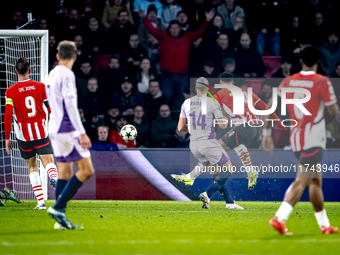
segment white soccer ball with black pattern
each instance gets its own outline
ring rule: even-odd
[[[135,139],[137,136],[137,129],[132,125],[128,124],[124,126],[123,126],[120,132],[120,134],[123,140],[127,141],[131,141]]]

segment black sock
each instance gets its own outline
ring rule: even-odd
[[[223,187],[228,178],[226,177],[229,175],[223,172],[218,174],[217,174],[211,187],[207,190],[207,194],[209,198],[218,190]]]
[[[60,210],[66,208],[66,203],[70,200],[71,200],[83,183],[74,175],[67,184],[63,190],[56,203],[53,207]]]
[[[59,197],[59,196],[62,192],[66,185],[68,181],[68,180],[59,179],[58,178],[56,187],[55,192],[55,200],[57,201]]]
[[[207,191],[207,194],[210,199],[212,195],[218,190],[219,190],[220,186],[215,180],[215,178],[213,183]]]
[[[225,184],[224,186],[219,189],[219,191],[226,202],[226,203],[230,203],[233,204],[234,202],[231,198],[230,196],[227,188]]]

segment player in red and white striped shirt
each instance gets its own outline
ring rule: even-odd
[[[54,162],[52,147],[48,135],[47,127],[48,117],[50,110],[46,95],[45,84],[29,79],[29,74],[31,73],[30,64],[26,58],[21,58],[17,60],[15,73],[18,75],[18,82],[8,88],[5,94],[6,99],[5,114],[5,129],[6,151],[9,156],[12,148],[12,143],[10,139],[10,134],[12,126],[12,118],[14,118],[14,127],[21,155],[25,160],[28,166],[30,175],[30,179],[33,189],[38,201],[38,206],[34,209],[47,209],[44,201],[41,183],[38,171],[38,166],[36,156],[38,154],[43,165],[46,169],[50,178],[51,185],[55,188],[58,175],[57,168]]]
[[[290,137],[290,144],[299,162],[298,172],[295,181],[290,185],[285,194],[284,200],[274,218],[270,220],[269,224],[277,230],[280,234],[291,235],[286,228],[286,222],[292,212],[295,205],[300,199],[304,191],[308,188],[310,200],[314,206],[316,219],[322,234],[338,233],[338,228],[331,226],[323,204],[324,200],[322,189],[322,170],[320,165],[322,160],[323,152],[326,146],[326,128],[324,114],[326,108],[330,115],[336,116],[336,120],[340,119],[340,114],[337,102],[336,96],[330,80],[326,77],[316,73],[320,57],[320,53],[319,49],[313,46],[308,46],[302,50],[300,62],[302,66],[302,71],[296,74],[287,77],[282,81],[278,90],[279,94],[290,100],[304,98],[309,94],[310,99],[302,104],[308,114],[303,113],[298,104],[288,104],[288,110],[290,118],[296,122],[296,126],[291,128]],[[263,149],[271,152],[274,146],[270,127],[266,121],[263,132],[262,147]],[[305,93],[299,92],[288,92],[284,94],[284,89],[297,88],[304,89]],[[273,116],[268,116],[269,120]]]

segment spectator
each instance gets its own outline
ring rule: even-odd
[[[162,24],[166,27],[168,27],[170,22],[173,20],[176,20],[178,11],[179,12],[182,11],[182,7],[178,5],[176,0],[165,0],[165,1],[162,8]]]
[[[287,28],[282,30],[281,35],[281,39],[282,45],[281,50],[281,54],[285,55],[290,54],[297,48],[299,47],[299,43],[301,38],[303,35],[303,31],[300,19],[300,17],[296,15],[294,16],[293,16]]]
[[[10,29],[17,29],[26,23],[24,22],[23,17],[23,12],[20,10],[15,10],[13,13],[12,19],[8,22],[8,24],[7,28]]]
[[[337,32],[335,31],[331,31],[328,36],[328,38],[324,45],[320,48],[321,54],[320,65],[322,69],[324,74],[328,77],[332,77],[335,75],[336,65],[340,60],[340,52],[339,37]]]
[[[261,91],[259,97],[259,98],[267,104],[268,104],[268,103],[272,96],[272,87],[270,83],[269,84],[267,80],[266,80],[262,82],[261,87]]]
[[[254,21],[258,23],[258,35],[256,40],[257,50],[263,56],[266,43],[269,43],[270,47],[271,47],[272,55],[280,56],[280,35],[281,23],[283,18],[281,14],[282,2],[274,0],[265,0],[258,2],[259,6],[255,9],[259,12]]]
[[[227,33],[229,37],[229,43],[230,47],[234,48],[238,46],[239,46],[240,38],[240,37],[243,33],[247,33],[248,30],[246,25],[245,22],[245,18],[242,16],[238,16],[240,17],[235,17],[234,25],[233,28],[227,29]]]
[[[213,20],[213,21],[209,26],[204,35],[203,38],[204,43],[207,49],[212,48],[214,45],[214,43],[220,34],[227,34],[228,30],[223,26],[223,21],[221,16],[220,15],[216,15]]]
[[[88,79],[87,90],[87,91],[84,97],[84,110],[86,115],[86,119],[91,120],[92,125],[96,125],[100,119],[104,119],[105,118],[104,111],[104,105],[105,103],[103,99],[102,101],[102,96],[100,93],[99,88],[98,81],[96,77],[92,77]]]
[[[88,79],[92,77],[94,77],[94,75],[92,72],[92,66],[90,60],[86,59],[87,60],[83,60],[80,66],[80,68],[78,72],[76,72],[76,81],[78,97],[80,101],[82,101],[87,91]]]
[[[160,67],[160,45],[158,41],[155,37],[150,34],[149,33],[147,44],[147,48],[149,59],[150,59],[152,64],[155,68],[157,75],[159,75],[161,74]]]
[[[318,11],[318,12],[315,13],[314,20],[314,24],[307,27],[306,36],[308,36],[311,44],[317,47],[320,47],[324,44],[327,39],[327,27],[325,23],[324,16],[324,14]]]
[[[175,132],[175,134],[166,142],[165,146],[169,148],[189,148],[190,138],[189,132],[185,131],[179,131],[176,127]]]
[[[126,75],[121,66],[120,61],[120,56],[116,54],[112,55],[110,59],[107,67],[106,70],[102,70],[99,74],[99,77],[100,83],[103,87],[108,97],[108,99],[116,92],[120,90],[121,85],[121,81],[123,80]]]
[[[223,68],[223,72],[224,70],[225,72],[233,74],[233,77],[236,78],[240,78],[241,76],[237,74],[234,73],[236,68],[236,62],[234,58],[227,58],[225,59],[224,59],[222,63]]]
[[[129,20],[128,22],[128,12],[126,9],[122,9],[118,11],[118,15],[116,20],[107,31],[107,34],[111,42],[111,48],[114,53],[120,54],[121,50],[128,44],[130,36],[133,32],[134,30],[133,26]]]
[[[44,29],[43,30],[49,29],[47,21],[45,18],[41,18],[38,23],[38,27],[36,28],[40,29]]]
[[[239,5],[235,6],[234,5],[235,0],[225,0],[225,3],[221,5],[217,8],[217,12],[222,18],[224,26],[227,29],[233,28],[235,24],[235,18],[240,16],[245,17],[245,14],[243,8],[242,9]]]
[[[162,72],[162,89],[164,94],[168,99],[172,98],[175,89],[182,93],[183,89],[189,84],[188,69],[188,62],[190,46],[191,43],[202,36],[216,11],[212,10],[208,13],[206,13],[206,20],[199,29],[194,32],[183,34],[180,28],[178,21],[171,21],[169,26],[167,32],[155,29],[146,16],[143,20],[144,23],[149,32],[160,42],[160,51],[161,59],[160,68]],[[146,14],[141,11],[140,14],[143,18]]]
[[[272,76],[272,78],[284,78],[289,76],[292,75],[292,71],[291,73],[292,68],[292,64],[291,60],[287,57],[282,57],[281,62],[281,66]]]
[[[132,77],[136,77],[136,75],[140,67],[142,59],[147,58],[148,55],[147,50],[140,45],[139,39],[137,34],[131,34],[130,37],[128,45],[125,48],[122,53],[122,61],[124,64],[124,69],[125,69],[128,76]]]
[[[139,92],[135,92],[133,89],[133,85],[130,78],[127,75],[122,82],[121,86],[121,90],[117,92],[112,95],[110,101],[110,105],[118,107],[120,111],[121,111],[123,116],[131,115],[133,114],[133,110],[136,105],[140,105],[144,106],[144,102],[142,96]]]
[[[137,79],[138,85],[137,83],[138,91],[143,94],[148,92],[149,84],[150,80],[156,79],[156,74],[151,65],[151,61],[147,58],[144,58],[141,62],[139,71],[137,73]]]
[[[154,79],[153,79],[149,81],[149,86],[148,93],[143,95],[144,97],[145,107],[147,118],[150,120],[155,119],[160,107],[163,103],[167,101],[167,100],[160,89],[159,82],[158,80]]]
[[[154,5],[154,9],[155,7],[157,11],[157,16],[160,20],[162,16],[162,5],[159,0],[135,0],[133,4],[133,6],[134,12],[138,12],[141,10],[145,12],[147,11],[150,5]]]
[[[67,18],[66,17],[65,25],[64,29],[62,29],[59,31],[60,35],[60,37],[66,39],[70,40],[74,39],[75,36],[83,31],[83,28],[80,23],[79,16],[80,16],[78,10],[76,9],[71,9]]]
[[[136,147],[148,147],[150,146],[149,137],[149,122],[145,117],[144,111],[142,106],[138,105],[134,108],[134,112],[132,120],[129,123],[136,127],[138,133],[137,134],[136,143]]]
[[[235,51],[233,48],[229,47],[229,39],[227,34],[219,34],[217,38],[215,47],[214,47],[212,55],[214,56],[217,69],[217,71],[221,72],[223,68],[222,63],[224,59],[229,58],[235,58]]]
[[[84,39],[86,43],[87,52],[92,55],[95,55],[106,54],[110,52],[110,43],[105,30],[104,27],[101,26],[96,18],[90,18],[88,24],[88,26],[84,32]]]
[[[197,27],[201,26],[206,19],[205,14],[205,12],[210,10],[211,8],[207,0],[192,0],[190,1],[186,1],[184,2],[188,2],[184,9],[188,16],[188,18],[190,22],[193,26]]]
[[[103,124],[99,124],[97,128],[97,135],[98,137],[96,141],[94,142],[92,142],[92,148],[90,149],[97,151],[117,151],[118,149],[117,144],[113,143],[109,141],[109,126],[105,125],[107,124],[101,123]]]
[[[241,45],[236,52],[235,56],[236,64],[236,68],[235,72],[243,77],[248,78],[263,77],[264,74],[266,70],[262,57],[255,49],[251,49],[250,44],[251,44],[251,40],[249,34],[245,33],[244,32],[241,36],[240,41],[240,45]]]
[[[133,26],[134,22],[130,10],[130,3],[125,0],[109,0],[107,5],[104,8],[102,17],[101,21],[103,25],[106,30],[107,31],[115,21],[118,15],[118,12],[122,9],[123,9],[127,10],[128,14],[128,19]]]
[[[189,56],[189,64],[188,68],[190,76],[194,76],[196,74],[197,70],[201,68],[203,66],[204,62],[207,58],[207,56],[209,53],[207,54],[207,49],[208,49],[203,43],[203,39],[201,38],[199,38],[192,42],[190,49]]]
[[[79,58],[81,59],[85,59],[83,58],[88,57],[88,55],[84,49],[84,43],[83,36],[79,34],[74,37],[74,41],[76,45],[77,49],[77,59]]]
[[[218,75],[220,72],[216,70],[215,65],[215,63],[213,59],[210,58],[206,60],[203,65],[200,69],[196,71],[195,77],[196,77],[215,78],[219,76]]]
[[[116,122],[118,117],[120,114],[119,108],[115,107],[116,106],[111,106],[109,110],[108,111],[108,122],[110,126],[110,129],[114,129],[115,125]]]
[[[76,45],[77,49],[77,58],[74,64],[72,69],[75,73],[79,72],[79,69],[81,64],[84,59],[88,59],[89,58],[89,54],[86,50],[84,44],[83,36],[79,34],[74,37],[74,41]]]
[[[189,23],[188,15],[183,11],[179,11],[177,15],[177,20],[179,23],[181,29],[184,33],[189,32],[193,32],[198,29],[197,28],[196,26]]]
[[[91,123],[90,123],[86,120],[84,112],[82,108],[80,108],[78,109],[79,113],[82,123],[82,125],[83,125],[86,132],[86,133],[90,139],[91,141],[95,139],[95,128],[93,128]]]
[[[177,95],[171,104],[171,108],[173,117],[173,119],[178,119],[180,114],[181,107],[183,103],[186,99],[190,98],[190,86],[187,86],[184,90],[182,94],[181,95]]]
[[[333,1],[313,0],[306,0],[301,3],[300,11],[302,16],[301,17],[302,19],[306,25],[314,23],[315,15],[318,12],[322,13],[324,17],[328,17],[333,18],[331,15],[332,11],[335,10],[335,15],[337,12],[336,5],[337,1]]]
[[[127,125],[127,120],[124,116],[120,115],[117,118],[115,125],[115,128],[110,130],[109,141],[117,144],[118,149],[130,148],[134,148],[136,147],[136,143],[135,140],[126,142],[128,141],[123,140],[120,134],[120,130],[121,130],[123,126]]]
[[[57,47],[56,38],[54,34],[50,34],[49,37],[49,53],[49,71],[52,70],[53,63],[56,61]]]
[[[336,67],[335,72],[333,77],[336,78],[340,78],[340,63],[339,61],[336,65]],[[340,92],[337,97],[337,99],[338,97],[340,101]]]
[[[175,130],[177,126],[177,122],[172,119],[171,112],[169,106],[170,105],[164,104],[160,106],[159,113],[156,118],[156,119],[151,122],[151,139],[152,137],[154,147],[165,147],[166,144],[171,137],[175,134]]]
[[[161,21],[157,16],[157,10],[155,6],[154,5],[150,5],[147,10],[147,17],[150,21],[153,26],[158,29],[164,31],[167,29],[165,25],[163,25]],[[148,42],[149,34],[149,33],[144,24],[140,24],[138,28],[138,34],[140,41],[140,42],[143,47],[146,47]]]

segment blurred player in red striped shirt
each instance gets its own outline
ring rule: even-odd
[[[38,205],[34,209],[47,209],[44,201],[41,183],[38,171],[38,166],[36,156],[38,154],[43,165],[46,169],[50,178],[50,184],[55,188],[58,175],[57,168],[54,163],[53,152],[51,144],[48,135],[47,127],[50,110],[46,95],[45,84],[29,79],[29,74],[31,73],[30,64],[26,58],[18,58],[15,72],[18,77],[18,82],[8,88],[5,94],[6,100],[4,125],[5,125],[6,154],[10,155],[10,149],[12,149],[12,143],[10,139],[10,135],[12,126],[12,118],[14,118],[14,127],[19,149],[28,166],[30,179],[33,189],[38,201]]]
[[[296,121],[296,125],[290,129],[290,143],[293,151],[299,162],[298,172],[295,181],[290,185],[285,194],[284,200],[274,217],[269,223],[273,227],[281,234],[286,235],[291,235],[286,226],[286,222],[292,212],[295,205],[300,199],[304,191],[308,188],[310,200],[314,206],[316,219],[322,234],[338,233],[338,228],[331,226],[323,204],[324,200],[322,189],[322,174],[321,163],[324,150],[326,146],[326,128],[324,116],[325,109],[338,120],[340,119],[340,114],[334,89],[330,80],[326,77],[316,73],[320,57],[320,53],[319,49],[313,46],[308,46],[302,51],[300,61],[302,67],[302,71],[291,76],[286,77],[281,83],[278,89],[278,94],[281,98],[281,94],[285,88],[302,88],[309,92],[310,96],[310,100],[302,104],[309,113],[309,115],[303,113],[300,108],[293,104],[288,105],[289,118]],[[272,152],[274,145],[270,127],[266,121],[263,130],[262,148],[267,151]],[[304,93],[296,92],[290,92],[283,95],[289,100],[308,97]],[[271,114],[268,119],[272,118]]]

